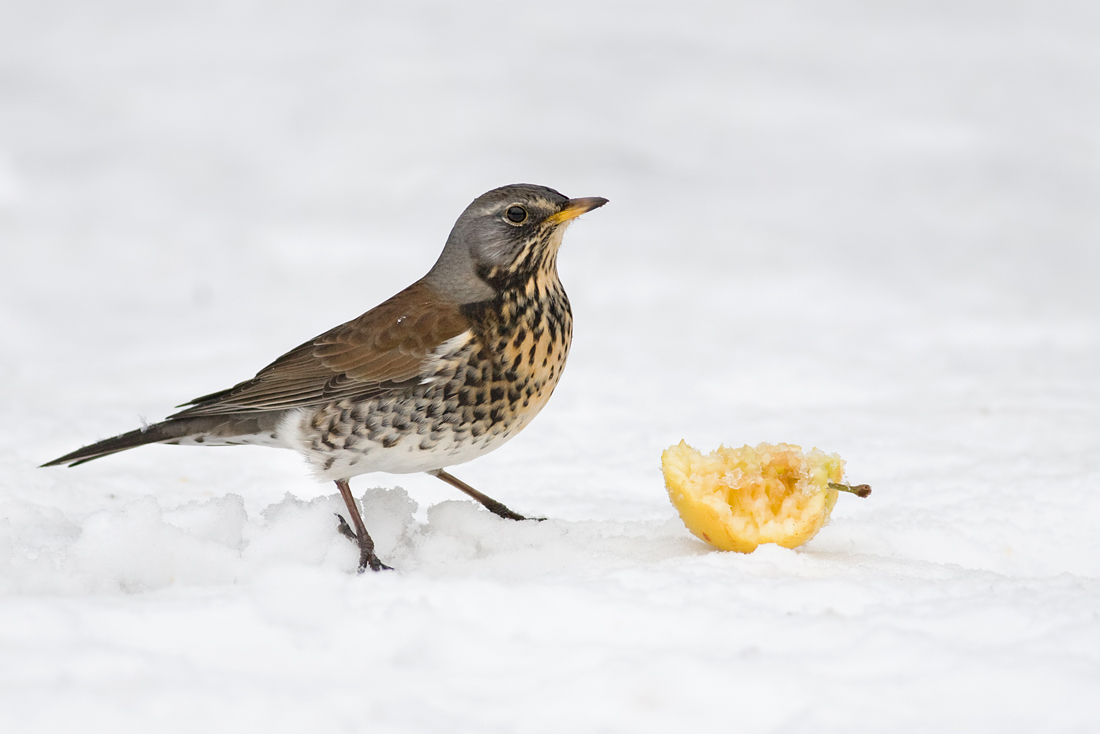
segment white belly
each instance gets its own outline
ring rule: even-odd
[[[381,443],[364,439],[357,440],[352,448],[345,448],[336,441],[336,449],[323,444],[318,448],[315,432],[310,429],[313,410],[300,410],[288,414],[279,427],[278,434],[281,445],[295,450],[304,457],[319,481],[334,481],[373,472],[382,472],[398,474],[425,472],[465,463],[496,449],[512,438],[533,418],[533,413],[524,420],[517,420],[501,430],[473,438],[468,435],[445,434],[428,449],[421,448],[421,437],[415,434],[403,436],[395,444],[386,446]]]

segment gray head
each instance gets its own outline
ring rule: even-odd
[[[436,290],[460,303],[469,303],[492,298],[506,282],[521,278],[524,282],[540,268],[556,269],[556,257],[563,233],[568,223],[581,214],[603,205],[608,201],[599,197],[570,199],[550,188],[527,184],[515,184],[491,190],[474,200],[456,221],[441,256],[425,278]]]

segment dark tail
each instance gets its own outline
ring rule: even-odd
[[[182,439],[207,435],[215,435],[220,437],[241,436],[255,433],[263,428],[262,424],[267,422],[255,416],[223,416],[171,419],[91,444],[42,465],[46,467],[62,465],[75,466],[105,456],[143,445],[155,443],[177,443]]]

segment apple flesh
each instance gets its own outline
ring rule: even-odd
[[[730,448],[724,447],[705,455],[682,441],[663,452],[662,467],[669,496],[688,529],[699,538],[720,549],[748,553],[765,543],[774,543],[787,548],[795,548],[809,541],[827,522],[840,491],[849,491],[865,497],[871,491],[865,484],[854,488],[843,485],[844,461],[836,454],[827,454],[817,449],[805,453],[798,445],[762,443],[754,447]]]

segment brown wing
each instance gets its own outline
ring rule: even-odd
[[[424,362],[441,343],[466,331],[470,324],[455,305],[442,303],[432,289],[422,282],[418,282],[354,320],[341,325],[294,349],[263,369],[253,378],[224,391],[195,399],[171,418],[287,409],[321,404],[344,398],[361,398],[379,394],[419,381]]]

